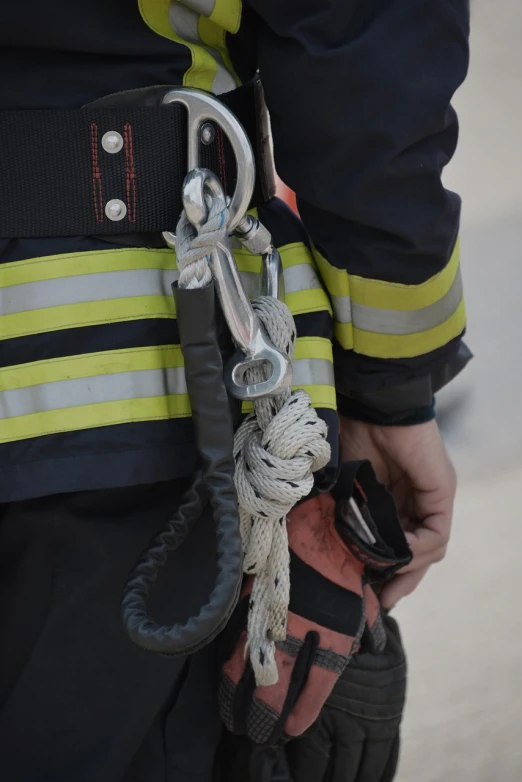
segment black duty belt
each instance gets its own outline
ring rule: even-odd
[[[0,111],[0,180],[4,189],[0,204],[0,238],[154,233],[174,229],[182,209],[181,195],[183,182],[187,172],[187,118],[185,108],[179,104],[162,105],[162,99],[171,87],[152,87],[113,95],[77,110]],[[241,122],[251,142],[256,159],[256,186],[251,206],[258,205],[273,195],[273,178],[267,160],[268,135],[260,85],[255,82],[219,97]],[[202,127],[199,141],[201,163],[219,177],[227,194],[234,191],[237,175],[235,158],[228,140],[220,127],[209,121]]]

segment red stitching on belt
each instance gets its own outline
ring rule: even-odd
[[[132,127],[130,123],[126,123],[124,127],[124,141],[126,168],[126,188],[128,212],[128,220],[131,224],[136,222],[136,176],[134,155],[133,146],[133,138]]]
[[[94,209],[96,222],[100,223],[104,223],[103,210],[103,200],[102,175],[99,167],[98,150],[98,127],[95,123],[91,123],[91,146],[92,168],[92,175],[93,195]]]
[[[217,128],[218,154],[220,179],[224,189],[225,193],[227,189],[226,166],[225,156],[224,139],[224,134],[222,129],[219,125]]]

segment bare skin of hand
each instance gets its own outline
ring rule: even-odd
[[[386,485],[394,497],[407,539],[413,554],[412,563],[402,570],[387,584],[382,593],[381,602],[385,608],[391,608],[402,598],[414,591],[432,564],[440,561],[445,555],[450,536],[456,485],[455,471],[444,446],[437,423],[433,421],[413,426],[393,427],[373,425],[342,417],[341,422],[341,439],[344,460],[368,459],[372,464],[380,481]]]

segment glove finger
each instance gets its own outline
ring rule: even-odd
[[[299,736],[315,722],[355,649],[365,620],[361,603],[358,609],[360,613],[358,617],[352,616],[354,628],[358,623],[361,631],[355,631],[353,636],[316,625],[300,616],[289,613],[289,637],[286,642],[277,646],[291,652],[292,644],[297,650],[302,639],[311,630],[315,629],[320,636],[320,645],[315,654],[314,663],[310,670],[307,681],[285,725],[285,733],[290,737]]]
[[[308,633],[297,654],[293,655],[280,649],[276,649],[276,660],[279,676],[277,683],[273,685],[257,687],[254,692],[248,714],[247,726],[248,734],[256,744],[275,745],[282,737],[289,715],[307,682],[318,644],[318,638],[316,633]]]
[[[218,697],[221,719],[230,732],[236,734],[243,734],[246,730],[246,720],[247,702],[250,702],[255,683],[252,675],[245,682],[245,676],[248,672],[247,660],[245,653],[245,647],[247,639],[246,628],[252,581],[247,579],[240,601],[219,639],[218,655],[221,662],[221,674]]]
[[[370,585],[366,584],[364,590],[366,625],[361,642],[361,650],[375,654],[379,654],[383,652],[386,646],[387,640],[386,629],[382,617],[380,603],[374,591]]]
[[[394,778],[398,763],[400,743],[398,731],[395,736],[388,741],[377,741],[365,740],[362,752],[362,756],[357,774],[354,778],[353,782],[391,782]],[[334,777],[334,782],[352,782],[352,778]],[[341,765],[343,761],[343,757],[339,757]]]
[[[340,743],[336,746],[334,754],[328,782],[363,782],[363,778],[361,772],[364,763],[365,741],[362,736],[357,740],[353,740],[346,744]],[[370,782],[381,782],[380,777],[374,777]]]
[[[308,779],[317,782],[328,782],[332,779],[331,770],[333,763],[335,738],[329,729],[328,720],[321,717],[310,731],[302,737],[288,743],[285,749],[288,763],[292,778],[296,782],[301,782]]]
[[[233,735],[242,735],[246,733],[248,711],[255,685],[252,669],[245,658],[244,651],[246,640],[246,632],[243,632],[241,638],[232,655],[222,667],[218,698],[220,715],[225,726]]]
[[[272,749],[255,747],[248,738],[233,736],[225,731],[216,756],[214,771],[213,782],[275,782],[279,782],[274,770],[278,767],[279,751]],[[280,776],[280,782],[293,782],[290,780]]]

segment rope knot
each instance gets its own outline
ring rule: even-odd
[[[285,517],[295,505],[313,489],[313,473],[326,465],[330,457],[330,448],[327,438],[327,426],[312,407],[309,395],[300,390],[254,401],[254,413],[247,417],[237,431],[235,439],[236,474],[235,479],[239,502],[241,529],[244,552],[244,573],[254,577],[248,620],[248,646],[257,684],[270,685],[277,682],[278,674],[275,659],[275,642],[286,638],[287,617],[290,592],[288,543]],[[286,305],[275,299],[261,296],[253,305],[275,347],[293,357],[296,337],[294,321]],[[262,365],[247,370],[247,382],[257,382],[266,379],[267,371]]]
[[[177,263],[180,273],[178,284],[180,288],[200,288],[210,284],[212,277],[211,271],[209,266],[210,256],[216,245],[227,240],[227,229],[230,218],[228,208],[220,207],[218,199],[213,198],[210,194],[205,194],[205,200],[208,210],[207,221],[197,230],[183,211],[176,229],[176,249]]]

